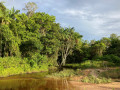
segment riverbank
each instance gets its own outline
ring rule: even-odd
[[[74,89],[77,90],[120,90],[120,82],[115,82],[104,84],[96,84],[86,83],[73,81],[69,81],[70,84],[73,85]]]
[[[36,73],[26,74],[16,75],[8,77],[2,78],[0,80],[0,87],[1,85],[0,89],[5,90],[5,89],[24,90],[30,90],[32,88],[34,90],[43,90],[47,89],[52,90],[57,90],[55,89],[60,90],[120,90],[120,82],[119,82],[120,80],[116,82],[109,83],[99,84],[87,83],[76,81],[82,77],[80,76],[73,76],[74,80],[59,78],[46,78],[47,73],[46,72],[42,72],[40,73]]]
[[[64,77],[66,76],[58,77],[59,76],[55,77],[56,76],[52,77],[47,77],[48,73],[50,75],[52,75],[47,72],[32,73],[28,74],[23,74],[10,76],[8,77],[0,78],[0,87],[1,85],[0,89],[5,90],[5,89],[9,89],[26,90],[30,90],[32,88],[34,90],[42,90],[46,89],[53,90],[59,89],[57,90],[92,90],[90,89],[97,90],[119,90],[120,88],[120,80],[114,80],[113,82],[107,83],[102,83],[98,84],[94,83],[81,82],[80,80],[82,79],[89,74],[90,74],[91,70],[93,73],[93,70],[95,71],[97,70],[98,72],[98,69],[85,69],[86,70],[82,70],[81,69],[82,73],[81,72],[78,73],[79,75],[70,76]],[[73,70],[63,70],[62,73],[65,72],[67,73]],[[56,72],[56,73],[60,74],[57,72]],[[80,73],[82,74],[80,75],[79,73]],[[79,71],[81,70],[76,70]],[[74,73],[76,72],[75,70]],[[54,74],[53,72],[52,74]]]
[[[10,72],[4,73],[5,72],[9,70],[4,70],[4,72],[0,71],[3,73],[0,74],[0,78],[7,77],[15,75],[28,74],[35,73],[44,72],[48,72],[48,70],[38,69],[39,70],[34,70],[26,71],[22,71],[15,73],[16,72],[12,73],[8,73]]]
[[[61,71],[57,72],[47,75],[48,78],[59,78],[57,79],[62,78],[69,78],[70,81],[75,81],[79,82],[92,83],[98,84],[105,83],[103,84],[108,83],[110,83],[114,81],[114,79],[119,79],[120,75],[120,71],[119,67],[110,67],[107,69],[102,68],[96,69],[82,69],[84,70],[80,69],[75,69],[77,70],[71,69],[64,69]]]

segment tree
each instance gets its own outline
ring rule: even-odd
[[[22,9],[27,11],[28,18],[29,17],[31,17],[37,9],[38,8],[36,4],[37,3],[31,2],[27,2],[29,3],[25,4],[25,8]]]
[[[82,62],[83,56],[82,52],[83,53],[82,47],[83,43],[81,38],[78,38],[76,41],[75,45],[72,49],[72,53],[71,51],[66,60],[66,63],[78,63]],[[87,56],[86,55],[86,57],[87,57]]]
[[[15,15],[16,15],[21,11],[19,10],[15,10],[14,6],[9,12],[9,17],[12,17],[10,18],[15,19]]]
[[[99,41],[96,41],[94,45],[93,43],[90,48],[91,55],[92,59],[94,57],[99,57],[103,55],[103,53],[106,49],[106,45],[103,43]]]
[[[3,50],[4,46],[3,42],[4,44],[3,39],[3,33],[4,35],[2,28],[2,26],[6,25],[4,24],[9,24],[11,19],[7,16],[9,15],[9,10],[7,9],[6,8],[2,2],[0,2],[0,56],[3,56]]]
[[[105,44],[107,49],[108,48],[109,48],[111,44],[111,42],[110,38],[104,37],[99,41]]]
[[[82,61],[87,60],[90,58],[90,45],[94,44],[90,42],[90,43],[86,40],[84,40],[82,44],[81,51],[80,55],[81,54],[80,56],[82,60]]]
[[[10,22],[10,17],[8,16],[9,14],[9,10],[5,7],[3,3],[0,2],[0,24],[9,24]]]
[[[110,37],[111,44],[109,48],[107,50],[106,54],[113,54],[120,57],[120,52],[119,54],[120,48],[120,41],[119,36],[118,36],[115,34],[111,34]]]
[[[61,41],[60,39],[61,43],[61,49],[60,47],[61,56],[62,58],[60,59],[62,59],[60,65],[63,65],[63,67],[66,63],[66,59],[67,57],[75,46],[75,45],[77,42],[75,41],[79,40],[77,39],[83,37],[77,33],[74,32],[74,28],[66,28],[62,30],[61,35]]]
[[[1,33],[0,33],[2,37],[2,45],[1,43],[2,47],[2,56],[1,54],[2,57],[9,56],[20,56],[19,48],[19,44],[18,46],[19,43],[18,40],[14,35],[12,31],[10,30],[9,25],[1,25],[0,27]]]
[[[33,28],[35,27],[27,27],[29,26],[29,19],[31,18],[27,18],[29,17],[25,15],[27,14],[21,13],[23,14],[19,14],[15,15],[15,18],[17,19],[13,20],[13,23],[11,24],[12,30],[15,34],[18,38],[19,37],[21,42],[19,46],[21,54],[22,54],[22,57],[26,57],[30,59],[31,59],[32,55],[34,55],[34,53],[39,53],[40,55],[40,52],[43,47],[40,40],[40,33],[36,32],[39,28],[40,27]],[[37,25],[37,23],[33,22],[36,20],[32,19],[34,20],[30,20],[31,22],[31,26],[33,25]]]
[[[117,37],[117,35],[113,33],[113,34],[110,35],[110,39],[116,39]]]
[[[32,14],[34,15],[29,18],[27,26],[28,30],[33,30],[34,32],[41,33],[42,36],[46,36],[47,32],[49,32],[50,29],[51,31],[53,24],[54,26],[55,21],[55,17],[53,16],[51,16],[48,14],[38,12],[34,14]]]
[[[4,16],[6,9],[6,8],[3,3],[4,2],[0,2],[0,18]]]
[[[93,44],[95,44],[95,40],[91,40],[90,42],[90,46]]]

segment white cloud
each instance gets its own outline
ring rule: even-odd
[[[100,37],[104,36],[108,36],[109,34],[114,33],[120,34],[119,30],[118,30],[120,27],[120,13],[117,11],[111,11],[107,12],[107,11],[103,13],[99,12],[97,13],[96,11],[95,13],[93,7],[92,10],[90,6],[90,9],[88,5],[87,7],[82,7],[84,8],[77,10],[79,9],[68,9],[60,10],[56,9],[56,11],[60,14],[66,16],[62,18],[68,18],[69,16],[69,20],[70,18],[72,23],[73,21],[73,17],[75,21],[77,17],[78,22],[79,21],[81,20],[84,24],[85,26],[83,27],[90,27],[89,31],[86,32],[93,34],[91,35],[94,35]]]
[[[66,14],[70,14],[75,16],[78,15],[76,16],[81,15],[87,14],[83,11],[81,10],[70,10],[68,9],[63,11],[60,13]]]

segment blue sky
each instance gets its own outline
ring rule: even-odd
[[[120,0],[0,0],[1,1],[6,1],[5,6],[10,9],[14,6],[17,9],[21,10],[21,12],[25,12],[21,9],[25,7],[25,3],[30,2],[35,2],[38,6],[39,7],[37,11],[44,12],[48,13],[48,14],[56,16],[56,22],[60,23],[62,27],[74,27],[76,32],[79,32],[82,36],[83,34],[83,39],[88,40],[94,40],[92,39],[98,40],[103,37],[109,37],[110,34],[114,33],[118,35],[120,35]]]

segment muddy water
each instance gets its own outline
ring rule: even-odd
[[[40,73],[25,74],[12,76],[11,76],[3,78],[0,78],[0,90],[73,90],[73,86],[65,79],[56,79],[48,78],[44,77],[48,74],[44,72]]]

